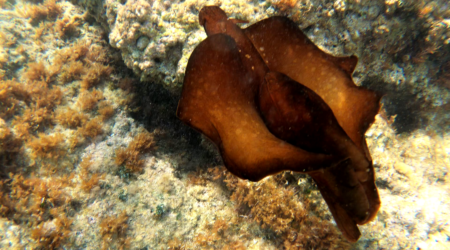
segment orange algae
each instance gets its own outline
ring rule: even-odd
[[[71,232],[70,227],[73,221],[72,219],[68,219],[64,214],[61,214],[61,211],[55,210],[51,210],[51,214],[56,218],[51,221],[40,223],[36,228],[32,230],[31,237],[36,240],[39,246],[48,249],[56,249],[62,245],[69,237]]]
[[[59,133],[56,133],[52,135],[46,135],[43,133],[39,133],[39,137],[32,140],[26,144],[32,151],[32,157],[35,158],[39,157],[42,158],[56,159],[65,153],[62,149],[62,143],[64,139],[63,135]]]
[[[65,193],[64,189],[70,186],[73,176],[53,177],[46,180],[35,177],[25,178],[21,174],[14,175],[10,174],[10,178],[8,185],[2,180],[2,191],[0,195],[1,204],[0,209],[1,214],[19,224],[24,224],[31,228],[35,228],[31,233],[31,237],[36,240],[38,246],[48,249],[53,249],[58,247],[68,238],[71,221],[64,215],[64,211],[68,209],[68,204],[71,200],[70,196]],[[3,192],[8,189],[8,193]]]
[[[16,48],[16,52],[19,54],[24,54],[25,53],[25,49],[23,45],[18,45]]]
[[[103,132],[103,124],[100,119],[101,118],[96,118],[92,119],[83,125],[84,126],[80,128],[79,127],[78,132],[85,137],[95,138],[97,136],[102,134]]]
[[[128,227],[127,220],[129,218],[125,210],[121,214],[116,217],[114,216],[109,216],[103,219],[100,224],[100,231],[102,238],[102,249],[110,249],[114,245],[119,249],[127,249],[129,245],[130,239],[126,235],[126,231]]]
[[[49,20],[55,19],[55,18],[63,13],[62,6],[55,0],[47,0],[43,3],[38,5],[33,4],[29,4],[25,5],[22,9],[18,10],[18,13],[22,16],[30,19],[30,23],[35,24],[39,23],[40,21]]]
[[[16,115],[12,124],[19,127],[22,135],[26,136],[28,134],[27,129],[37,130],[42,125],[50,125],[52,117],[53,108],[61,102],[62,98],[62,92],[60,88],[56,87],[49,88],[48,83],[47,83],[51,77],[51,75],[42,63],[30,63],[23,77],[28,81],[24,85],[13,80],[2,81],[0,85],[0,101],[4,104],[0,109],[0,117],[7,119],[12,115]],[[22,114],[18,115],[20,110],[23,110]]]
[[[95,62],[105,64],[109,63],[110,59],[106,48],[98,45],[92,44],[94,45],[91,45],[88,52],[85,57],[86,61],[93,62]]]
[[[153,135],[146,131],[138,134],[129,145],[126,149],[120,149],[116,150],[115,162],[118,166],[123,165],[128,169],[133,172],[140,172],[145,162],[141,159],[141,155],[155,148],[155,144]]]
[[[45,83],[41,82],[39,82],[36,86],[36,88],[33,88],[32,97],[34,103],[37,108],[47,108],[50,112],[56,106],[61,103],[63,93],[59,87],[53,87],[52,89],[48,89]]]
[[[110,103],[106,101],[101,101],[99,105],[98,112],[100,115],[102,120],[105,121],[112,117],[113,116],[115,112],[114,108],[110,105]]]
[[[59,36],[61,38],[69,38],[73,36],[77,36],[78,32],[77,28],[80,24],[78,15],[72,18],[66,17],[59,19],[55,22],[55,31]]]
[[[197,169],[196,171],[188,174],[187,177],[187,184],[190,185],[197,185],[206,186],[209,180],[210,174],[207,172],[201,169]]]
[[[7,114],[14,114],[16,118],[11,122],[18,134],[21,134],[20,138],[27,139],[30,132],[35,131],[42,130],[44,126],[48,126],[52,124],[53,114],[53,108],[58,105],[59,105],[62,99],[62,92],[60,88],[56,87],[49,89],[47,83],[41,81],[37,82],[35,81],[24,85],[20,92],[19,92],[21,96],[14,94],[15,100],[12,101],[13,105],[8,111]],[[17,100],[23,100],[25,105],[16,105],[21,103]],[[17,114],[19,110],[23,110],[21,115]]]
[[[212,226],[206,226],[207,233],[200,233],[195,236],[194,241],[194,248],[204,248],[206,247],[215,249],[219,247],[221,249],[230,249],[243,250],[247,249],[242,242],[242,238],[243,234],[239,235],[238,240],[235,240],[236,232],[229,226],[235,224],[242,222],[235,219],[227,220],[222,218],[216,220]]]
[[[69,48],[66,48],[58,51],[55,57],[54,64],[54,69],[60,69],[59,80],[63,83],[67,83],[76,80],[81,80],[80,83],[81,88],[86,90],[95,86],[96,86],[104,80],[108,79],[112,71],[112,66],[105,65],[109,60],[105,48],[87,43],[79,42]]]
[[[99,175],[101,174],[95,173],[91,173],[90,168],[91,168],[91,164],[92,156],[88,156],[84,158],[80,164],[80,169],[81,187],[85,192],[89,192],[92,188],[98,186],[100,182],[100,180],[104,179],[105,175],[105,174]]]
[[[40,40],[46,31],[50,29],[52,25],[51,23],[45,23],[41,22],[38,27],[36,27],[34,31],[34,35],[32,37],[37,45],[41,45],[42,44]]]
[[[88,89],[99,84],[102,79],[104,79],[108,78],[112,71],[112,68],[108,66],[103,65],[99,63],[91,63],[85,74],[82,76],[81,87],[84,89]]]
[[[78,106],[84,111],[92,110],[93,109],[97,106],[98,101],[104,98],[103,93],[99,90],[95,89],[92,91],[83,91],[79,94],[77,102]]]
[[[17,175],[10,175],[11,182],[10,186],[11,190],[10,195],[13,206],[12,208],[15,212],[13,219],[18,222],[23,222],[31,226],[35,226],[41,222],[49,220],[52,210],[65,207],[71,199],[69,195],[63,190],[67,187],[72,185],[72,181],[73,175],[60,177],[51,177],[46,180],[35,177],[25,178],[19,174]],[[31,214],[31,219],[27,216]]]
[[[54,73],[51,73],[46,67],[43,62],[32,62],[27,65],[27,68],[24,74],[25,79],[32,82],[33,81],[43,81],[47,83],[49,83],[54,75]]]
[[[20,150],[22,143],[22,141],[15,137],[11,130],[7,127],[3,119],[0,118],[0,155],[4,153],[8,153],[9,154],[14,153],[18,153]]]
[[[31,126],[27,123],[19,123],[14,125],[13,128],[18,139],[19,137],[21,140],[25,140],[29,138],[30,136],[30,131],[29,133],[30,127]]]
[[[84,73],[85,72],[85,68],[82,62],[78,61],[70,61],[62,66],[61,72],[59,75],[59,79],[62,83],[66,83],[81,79],[81,77]]]
[[[55,118],[55,122],[56,121],[63,126],[67,127],[68,128],[76,128],[81,126],[86,123],[88,119],[88,115],[81,113],[70,108],[65,108],[63,109],[59,109]]]
[[[296,6],[299,1],[297,0],[274,0],[276,1],[271,1],[272,5],[274,6],[282,12],[282,13],[286,13],[290,11]]]
[[[24,86],[14,80],[7,80],[5,81],[0,81],[0,101],[2,105],[0,105],[0,117],[6,119],[8,118],[17,112],[21,101],[29,102],[31,98],[30,94]]]
[[[52,118],[52,114],[50,110],[46,108],[37,108],[33,106],[29,108],[26,108],[23,112],[22,116],[19,116],[14,119],[12,123],[14,127],[18,126],[22,126],[22,128],[27,128],[29,131],[22,133],[25,135],[38,130],[39,128],[44,127],[41,125],[51,125]]]
[[[182,250],[186,249],[185,245],[176,237],[168,241],[167,246],[168,244],[168,250]]]
[[[23,143],[23,141],[15,135],[7,125],[4,120],[0,118],[0,165],[2,166],[0,170],[0,175],[4,176],[9,172],[13,171],[17,168],[16,163],[17,156],[22,152],[21,148]]]
[[[61,49],[60,51],[56,52],[54,63],[62,65],[71,61],[82,61],[86,56],[90,50],[90,48],[89,50],[90,44],[85,42],[79,42],[68,48]]]
[[[144,153],[155,148],[154,139],[153,134],[150,133],[146,131],[143,131],[135,136],[132,142],[129,144],[128,149]]]

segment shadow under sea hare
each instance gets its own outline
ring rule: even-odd
[[[257,181],[269,175],[288,170],[309,174],[316,183],[343,235],[350,241],[357,241],[361,234],[357,226],[367,223],[375,217],[380,206],[380,201],[375,182],[374,169],[364,136],[379,110],[380,95],[371,91],[355,85],[350,77],[357,63],[357,57],[335,57],[327,54],[316,47],[290,19],[282,17],[272,17],[258,22],[243,30],[235,24],[245,21],[228,18],[225,12],[216,6],[206,6],[199,12],[199,21],[209,36],[197,46],[189,59],[177,112],[179,118],[211,139],[218,148],[228,170],[240,178]]]

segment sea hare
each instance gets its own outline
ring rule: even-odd
[[[197,46],[189,59],[177,112],[178,117],[213,141],[218,148],[227,169],[238,177],[254,181],[287,170],[309,174],[316,183],[343,235],[350,241],[354,242],[361,236],[357,226],[367,223],[375,217],[380,205],[380,201],[375,183],[374,170],[364,136],[378,111],[381,96],[371,91],[355,85],[350,77],[357,63],[357,57],[335,57],[327,54],[315,46],[290,19],[282,17],[272,17],[258,22],[243,30],[235,24],[243,21],[229,18],[218,6],[206,6],[199,12],[199,21],[209,36]]]

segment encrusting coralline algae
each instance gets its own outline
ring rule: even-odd
[[[339,234],[316,187],[305,176],[288,172],[253,183],[238,179],[227,172],[208,143],[176,122],[172,117],[175,112],[174,95],[179,93],[187,61],[192,51],[206,36],[198,24],[198,10],[205,4],[219,4],[214,1],[79,1],[69,2],[48,0],[44,1],[0,1],[0,172],[1,176],[0,209],[0,248],[133,249],[364,249],[448,249],[450,232],[449,198],[450,182],[448,171],[450,149],[449,128],[450,8],[447,1],[387,1],[323,1],[319,0],[250,2],[242,1],[221,2],[221,8],[234,17],[254,22],[273,15],[287,15],[297,23],[314,43],[335,55],[358,55],[359,64],[353,77],[358,84],[386,93],[382,110],[366,136],[374,162],[382,205],[376,220],[361,228],[363,237],[352,246]]]

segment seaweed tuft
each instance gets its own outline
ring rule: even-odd
[[[76,128],[81,126],[85,124],[88,120],[88,115],[81,113],[70,108],[69,108],[58,109],[55,119],[56,122],[67,128]]]
[[[80,171],[81,185],[81,189],[86,192],[92,191],[91,190],[95,187],[100,186],[100,181],[105,178],[105,174],[93,173],[92,174],[91,168],[91,164],[92,156],[88,156],[84,158],[80,164]]]
[[[35,25],[42,21],[47,20],[54,20],[63,13],[62,5],[56,2],[58,1],[54,0],[47,0],[40,4],[37,5],[33,4],[29,4],[25,5],[22,9],[18,10],[19,14],[24,17],[29,19],[31,24]]]
[[[115,163],[120,166],[123,165],[132,172],[138,172],[142,170],[144,163],[145,162],[141,159],[141,155],[152,150],[156,148],[154,139],[153,134],[146,131],[144,131],[135,136],[133,140],[126,149],[120,149],[116,150]]]
[[[91,63],[85,73],[82,77],[81,86],[84,89],[88,89],[99,84],[103,79],[107,79],[111,73],[112,72],[112,68],[108,66],[103,65],[99,63]]]
[[[32,230],[31,234],[31,238],[33,238],[37,242],[40,247],[47,249],[58,249],[61,245],[65,243],[69,237],[71,232],[70,227],[73,221],[65,216],[58,213],[60,212],[55,212],[58,210],[53,210],[53,214],[57,217],[55,219],[41,223],[36,228]]]
[[[116,217],[114,216],[109,216],[103,219],[100,224],[100,231],[102,239],[102,249],[109,249],[115,245],[117,249],[124,249],[128,248],[130,239],[126,235],[126,231],[128,227],[128,223],[127,222],[129,218],[125,210],[121,214]]]
[[[67,39],[73,37],[78,36],[79,32],[77,27],[80,25],[79,19],[80,18],[76,16],[72,18],[66,17],[65,17],[56,21],[54,26],[55,31],[59,36],[61,38]]]
[[[62,134],[58,133],[51,135],[47,135],[43,133],[40,133],[37,138],[35,138],[26,144],[32,151],[31,157],[36,158],[41,158],[56,159],[62,156],[65,153],[62,149],[62,143],[64,142],[64,138]]]
[[[78,129],[78,131],[81,135],[85,137],[94,138],[98,136],[103,134],[103,124],[100,118],[96,118],[92,119],[88,122],[84,124],[81,128]]]

